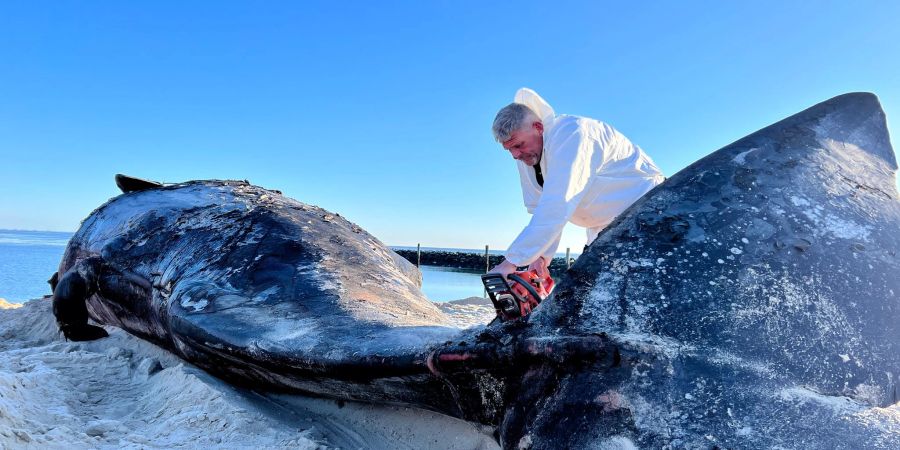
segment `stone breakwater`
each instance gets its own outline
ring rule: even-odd
[[[467,252],[423,250],[421,252],[421,265],[428,265],[480,271],[485,271],[486,266],[484,254]],[[558,257],[553,259],[550,265],[551,273],[555,276],[559,275],[566,271],[567,267],[566,262],[564,257]],[[417,262],[417,254],[416,250],[396,249],[394,251],[415,265]],[[488,255],[490,268],[505,260],[502,255],[492,255]]]

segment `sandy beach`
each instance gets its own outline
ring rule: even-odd
[[[389,449],[498,449],[489,428],[415,408],[345,402],[294,395],[275,394],[235,388],[158,347],[113,327],[107,327],[111,337],[91,342],[66,342],[58,332],[47,297],[21,305],[0,301],[0,448],[212,448]],[[474,298],[436,304],[461,328],[486,324],[494,313],[486,299]]]

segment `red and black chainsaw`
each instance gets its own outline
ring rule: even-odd
[[[550,276],[540,277],[535,270],[521,272],[515,272],[505,277],[501,274],[490,273],[481,276],[485,288],[496,310],[498,319],[502,322],[521,318],[526,316],[549,295],[554,286],[554,281]]]

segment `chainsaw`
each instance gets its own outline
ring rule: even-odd
[[[495,308],[498,319],[502,322],[519,319],[528,315],[542,301],[547,297],[554,287],[554,281],[550,276],[540,277],[534,269],[529,271],[511,273],[505,279],[502,274],[490,273],[481,276],[485,289]]]

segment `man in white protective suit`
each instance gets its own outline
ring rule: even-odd
[[[649,156],[610,125],[590,118],[567,115],[556,115],[548,103],[530,89],[522,88],[516,94],[514,102],[499,110],[493,123],[493,135],[517,162],[525,205],[533,218],[508,248],[503,262],[491,269],[491,273],[511,274],[517,267],[526,266],[543,275],[557,250],[565,223],[570,222],[586,228],[588,245],[619,214],[665,178]]]

